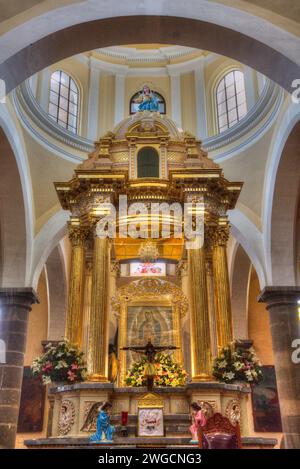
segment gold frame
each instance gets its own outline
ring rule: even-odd
[[[117,290],[116,296],[112,298],[112,308],[116,315],[118,320],[120,333],[119,340],[119,359],[120,367],[118,385],[122,387],[125,380],[127,360],[126,353],[122,348],[127,346],[127,328],[128,306],[142,306],[146,305],[159,306],[172,306],[172,312],[174,328],[174,343],[179,348],[175,352],[176,360],[183,365],[183,357],[181,327],[181,317],[187,313],[188,309],[188,301],[181,288],[174,284],[168,281],[152,277],[148,277],[135,280]]]

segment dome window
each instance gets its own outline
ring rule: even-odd
[[[78,132],[78,120],[79,98],[79,90],[77,85],[73,79],[69,75],[59,69],[51,75],[50,87],[49,110],[49,116],[58,124],[65,129],[75,134]]]
[[[137,174],[138,178],[159,178],[159,154],[154,148],[150,147],[144,147],[138,152],[137,159]]]

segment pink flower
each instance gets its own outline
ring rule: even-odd
[[[76,378],[76,374],[72,371],[70,370],[66,373],[68,374],[68,378],[70,381],[74,381]]]
[[[75,363],[71,365],[71,369],[74,370],[78,370],[79,368],[78,364],[75,364]]]
[[[52,363],[48,361],[42,368],[42,371],[47,373],[47,372],[51,371],[53,367]]]

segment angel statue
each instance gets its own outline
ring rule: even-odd
[[[86,430],[90,430],[96,418],[96,433],[92,434],[89,438],[90,442],[112,441],[114,430],[115,432],[115,427],[110,424],[110,419],[112,407],[112,404],[108,402],[104,402],[102,406],[99,406],[100,403],[96,402],[91,408],[88,414],[81,431]]]
[[[142,92],[134,101],[135,103],[139,103],[138,110],[141,111],[158,111],[159,109],[159,105],[158,100],[154,93],[150,89],[148,85],[144,85]]]

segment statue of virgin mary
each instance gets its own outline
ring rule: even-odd
[[[148,85],[144,85],[142,92],[136,100],[135,98],[135,103],[139,103],[138,110],[141,111],[146,111],[144,110],[156,112],[159,109],[158,100],[154,93],[150,89]]]

